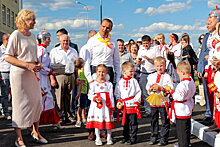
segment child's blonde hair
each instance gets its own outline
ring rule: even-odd
[[[157,63],[162,63],[166,64],[166,62],[165,58],[164,58],[160,56],[158,58],[157,56],[154,60],[154,64]]]
[[[84,63],[84,60],[81,58],[77,58],[74,62],[74,66],[77,68],[82,68]]]
[[[127,61],[123,63],[121,67],[123,71],[128,68],[130,68],[128,67],[134,68],[134,64],[128,61]]]
[[[157,33],[156,39],[161,38],[165,40],[165,37],[163,33],[159,33],[158,35]]]
[[[183,70],[183,72],[184,70],[186,74],[190,74],[191,72],[191,68],[190,63],[186,60],[181,61],[180,63],[178,63],[177,67],[177,71]]]
[[[104,64],[99,64],[96,68],[96,73],[99,67],[101,67],[105,68],[108,73],[108,67]]]

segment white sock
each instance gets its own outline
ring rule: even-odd
[[[101,139],[100,136],[100,130],[96,128],[95,129],[96,140],[100,140]]]
[[[107,129],[107,140],[111,140],[112,139],[111,136],[111,132],[112,134],[111,129]]]

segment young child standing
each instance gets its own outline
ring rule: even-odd
[[[169,120],[167,117],[168,106],[165,106],[165,101],[162,101],[161,99],[161,104],[159,105],[154,104],[150,103],[151,109],[151,117],[152,115],[151,122],[151,135],[150,144],[154,144],[157,142],[159,125],[159,120],[158,122],[159,116],[159,114],[160,112],[161,120],[162,123],[160,135],[161,137],[160,141],[158,145],[162,146],[168,144],[169,128]],[[160,91],[165,92],[165,87],[168,86],[172,89],[173,89],[173,81],[170,76],[166,72],[165,74],[166,64],[165,58],[161,57],[158,57],[154,59],[154,68],[155,68],[157,72],[153,74],[151,74],[148,78],[148,82],[146,86],[149,96],[150,95],[154,93],[160,96],[163,96],[159,93],[162,92]],[[169,98],[166,98],[167,102]]]
[[[138,124],[137,121],[137,113],[139,118],[141,117],[139,108],[141,101],[141,90],[139,85],[137,81],[134,77],[134,67],[133,63],[129,62],[126,62],[122,64],[122,69],[124,74],[122,78],[119,82],[116,87],[115,92],[116,99],[118,99],[117,104],[117,108],[120,110],[123,105],[123,119],[122,117],[123,133],[124,138],[121,142],[121,143],[130,144],[135,144],[137,139]],[[129,126],[131,126],[131,137],[129,134]]]
[[[78,78],[77,78],[79,82],[78,83],[78,91],[76,96],[75,99],[78,103],[77,117],[77,121],[75,125],[77,127],[81,127],[81,120],[84,120],[82,121],[85,126],[86,124],[86,118],[85,111],[86,111],[85,109],[87,105],[87,98],[88,100],[87,93],[87,89],[88,83],[86,78],[84,74],[84,68],[83,70],[84,60],[82,58],[78,58],[74,61],[74,65],[78,76]]]
[[[96,145],[102,145],[102,142],[100,136],[100,130],[107,129],[107,144],[109,145],[113,144],[111,136],[111,129],[115,128],[114,118],[113,117],[114,107],[113,86],[111,82],[107,81],[106,80],[107,71],[108,67],[103,64],[101,64],[96,67],[96,70],[97,80],[90,84],[90,88],[89,90],[88,97],[91,101],[90,107],[87,119],[87,123],[86,128],[91,129],[91,128],[95,128],[96,141],[95,142]]]
[[[178,141],[178,145],[176,146],[185,147],[189,147],[190,143],[191,120],[192,111],[194,106],[194,102],[192,97],[194,96],[196,89],[195,83],[194,82],[192,78],[190,77],[191,69],[190,63],[185,60],[180,62],[177,66],[177,72],[181,81],[177,86],[175,91],[171,90],[171,94],[173,99],[171,106],[171,110],[170,117],[171,119],[172,117],[173,110],[175,112],[176,122],[176,128]]]

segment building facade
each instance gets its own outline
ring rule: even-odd
[[[19,7],[20,9],[21,7],[22,0],[0,0],[0,46],[2,43],[2,35],[5,33],[9,33],[11,34],[16,28],[15,20],[16,20],[17,15],[19,11]]]

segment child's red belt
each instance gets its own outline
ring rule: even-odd
[[[121,123],[124,127],[126,115],[126,106],[125,101],[133,100],[132,99],[136,96],[133,96],[128,98],[122,99],[121,99],[118,101],[124,104],[123,108],[123,112],[122,123]],[[138,117],[139,118],[141,118],[140,109],[137,107],[135,107]],[[118,109],[117,116],[117,124],[119,121],[119,111]]]
[[[169,114],[169,119],[172,119],[172,113],[174,109],[174,115],[175,113],[174,104],[177,103],[184,103],[188,100],[178,101],[173,100],[171,104],[171,110]]]

